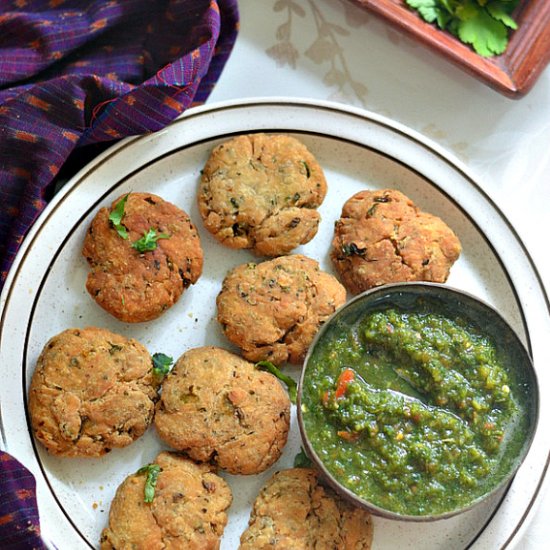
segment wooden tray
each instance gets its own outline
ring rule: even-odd
[[[436,26],[423,21],[417,13],[406,6],[403,0],[349,0],[382,18],[401,31],[437,51],[447,59],[498,92],[515,99],[523,96],[530,90],[550,60],[550,0],[523,0],[513,14],[518,25],[518,29],[511,34],[507,50],[502,55],[490,58],[483,58],[448,32],[440,30]]]

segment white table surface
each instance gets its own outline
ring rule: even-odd
[[[387,23],[343,0],[240,0],[241,25],[237,43],[222,75],[208,102],[251,97],[285,96],[331,100],[360,107],[391,118],[423,134],[451,152],[466,164],[471,172],[516,228],[533,258],[548,292],[550,288],[550,257],[547,251],[546,225],[550,216],[550,67],[545,70],[531,91],[521,99],[509,99],[476,80],[435,53],[392,29]],[[517,548],[531,550],[550,548],[550,494],[547,482],[537,510]]]

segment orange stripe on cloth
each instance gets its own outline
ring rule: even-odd
[[[23,500],[34,497],[34,492],[29,489],[21,489],[16,491],[16,495],[18,499]]]
[[[178,112],[182,109],[182,103],[170,97],[166,97],[163,102],[164,105]]]
[[[9,171],[15,175],[15,176],[26,179],[30,179],[31,177],[31,172],[28,170],[21,167],[11,167]]]
[[[36,143],[38,140],[38,138],[35,134],[21,130],[16,130],[14,133],[15,138],[19,140],[28,142],[32,143]]]
[[[51,108],[51,104],[41,99],[34,95],[29,95],[27,99],[27,103],[32,106],[38,108],[42,110],[47,111]]]
[[[14,518],[13,514],[5,514],[7,515],[0,516],[0,525],[4,525],[9,523],[13,521],[14,519]]]
[[[70,130],[63,130],[62,132],[62,136],[67,139],[73,142],[77,141],[79,139],[79,135],[77,133],[69,131]]]
[[[122,136],[121,135],[117,130],[110,128],[106,130],[105,129],[105,133],[110,136],[114,138],[118,138]]]
[[[105,28],[107,24],[107,19],[105,18],[97,20],[89,27],[93,30],[97,30]]]

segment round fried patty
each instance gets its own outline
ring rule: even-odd
[[[221,242],[228,247],[241,249],[246,248],[261,256],[276,256],[288,253],[294,248],[311,240],[317,232],[320,216],[316,209],[322,202],[327,192],[327,184],[321,168],[315,158],[301,142],[289,136],[281,135],[251,134],[239,136],[218,146],[214,149],[203,170],[198,196],[199,209],[206,228]]]
[[[178,549],[195,550],[219,549],[219,542],[227,522],[226,510],[230,506],[232,499],[230,488],[222,478],[215,474],[211,465],[205,464],[199,465],[184,457],[173,453],[163,452],[158,455],[153,464],[160,467],[152,501],[148,504],[144,500],[147,471],[133,474],[126,478],[119,487],[111,504],[109,516],[109,526],[103,530],[100,543],[102,550],[119,550],[124,549],[147,550]]]
[[[187,351],[179,360],[163,382],[161,398],[157,406],[155,417],[155,425],[159,435],[172,448],[186,452],[192,458],[199,461],[213,461],[223,469],[234,474],[253,474],[261,472],[270,466],[278,459],[287,440],[290,416],[290,402],[285,390],[273,375],[255,369],[253,364],[223,349],[214,347],[203,347]]]
[[[203,254],[198,234],[188,215],[181,209],[157,196],[149,193],[130,193],[127,197],[120,225],[127,233],[127,238],[123,237],[109,217],[126,195],[115,200],[110,208],[101,208],[94,218],[86,235],[82,253],[92,268],[85,285],[89,293],[100,306],[120,320],[132,323],[155,319],[176,302],[187,287],[197,281],[202,272]],[[151,250],[140,251],[136,246],[152,229],[154,237],[149,239]]]
[[[256,264],[251,263],[238,266],[229,272],[223,282],[222,289],[217,298],[217,317],[227,338],[241,349],[244,357],[252,361],[268,360],[278,365],[286,361],[297,364],[302,362],[309,346],[320,326],[346,299],[345,289],[333,276],[320,270],[318,262],[302,255],[290,255]]]
[[[74,457],[78,456],[95,457],[102,455],[113,448],[127,446],[143,434],[152,421],[157,394],[157,384],[153,376],[151,355],[140,343],[100,328],[89,327],[82,329],[68,329],[50,339],[39,356],[32,378],[29,394],[29,409],[32,426],[36,437],[52,454]]]
[[[344,204],[340,219],[336,222],[331,253],[333,263],[347,289],[353,293],[358,293],[368,289],[388,283],[411,281],[446,282],[451,267],[458,258],[461,251],[461,245],[456,235],[440,218],[422,211],[407,197],[397,190],[386,189],[374,191],[365,190],[354,195]]]
[[[373,533],[371,517],[366,511],[355,507],[340,498],[329,489],[319,485],[316,471],[305,468],[294,468],[276,473],[262,489],[254,504],[248,527],[241,537],[239,550],[317,550],[368,550],[371,546]]]

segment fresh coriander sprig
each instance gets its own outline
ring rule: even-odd
[[[163,353],[156,353],[152,355],[153,367],[153,374],[161,379],[165,376],[170,372],[170,368],[173,362],[173,358]]]
[[[144,502],[149,503],[153,501],[155,493],[155,488],[158,480],[158,476],[162,470],[158,464],[149,464],[139,469],[136,473],[139,474],[146,474],[147,476],[144,489]]]
[[[158,233],[151,227],[148,232],[144,233],[143,237],[133,243],[132,242],[132,247],[142,253],[155,250],[157,247],[157,241],[160,239],[166,239],[170,238],[170,235],[163,233],[156,234]]]
[[[109,215],[109,221],[110,221],[120,237],[124,239],[128,239],[128,232],[126,228],[122,224],[122,219],[124,215],[125,207],[129,194],[127,194],[121,198],[115,206]]]
[[[312,466],[312,463],[302,447],[300,447],[300,452],[295,456],[293,466],[296,468],[308,468]]]
[[[297,385],[295,381],[289,376],[284,374],[272,363],[268,361],[261,361],[256,363],[255,367],[261,370],[267,371],[275,376],[283,382],[284,382],[287,387],[290,400],[294,404],[296,403],[297,391]]]
[[[129,237],[127,228],[122,224],[122,220],[125,214],[125,208],[129,194],[127,194],[119,200],[109,215],[109,221],[110,221],[120,237],[127,240]],[[144,232],[143,237],[132,243],[131,247],[142,253],[155,250],[157,247],[157,241],[160,239],[165,239],[170,238],[170,235],[163,233],[158,234],[152,227],[146,232]]]
[[[509,31],[517,29],[517,24],[511,16],[513,11],[517,6],[520,0],[405,0],[408,5],[417,11],[425,21],[437,24],[440,28],[448,31],[459,38],[462,42],[471,45],[478,54],[484,57],[502,54],[507,48]]]

